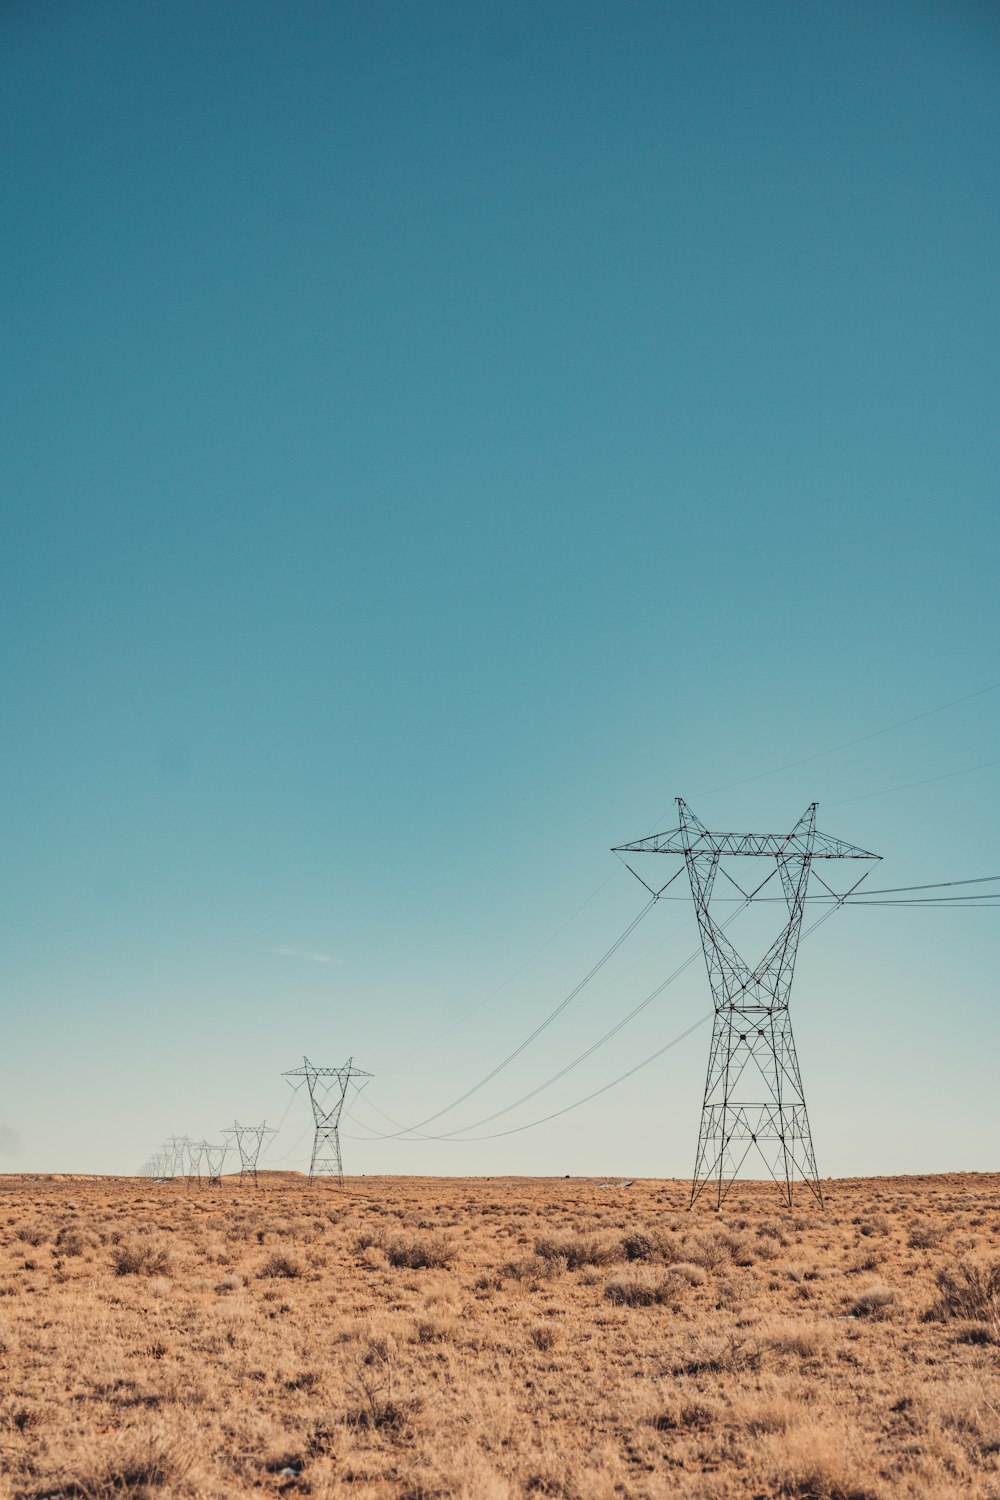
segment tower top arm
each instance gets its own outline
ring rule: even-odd
[[[338,1067],[325,1067],[312,1064],[308,1058],[304,1058],[303,1066],[285,1071],[281,1076],[288,1077],[335,1077],[340,1078],[373,1077],[374,1075],[353,1065],[353,1059],[349,1059],[347,1063]]]
[[[653,853],[682,855],[715,853],[728,856],[777,857],[796,855],[818,858],[878,860],[881,856],[816,831],[812,838],[797,833],[759,834],[728,832],[710,832],[703,829],[679,828],[653,835],[613,848],[614,853]]]

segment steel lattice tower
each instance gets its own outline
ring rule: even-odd
[[[242,1125],[234,1121],[234,1126],[224,1131],[223,1135],[231,1138],[236,1145],[240,1161],[240,1184],[249,1179],[257,1185],[257,1163],[265,1137],[277,1134],[276,1128],[267,1127],[265,1122],[254,1126]]]
[[[789,1013],[789,999],[809,880],[814,860],[875,860],[881,857],[817,832],[814,802],[788,834],[710,833],[678,797],[679,828],[619,847],[615,852],[677,854],[685,859],[715,1010],[691,1198],[692,1206],[710,1183],[718,1208],[749,1157],[759,1158],[791,1207],[795,1178],[804,1180],[821,1206],[823,1200]],[[719,868],[749,905],[777,871],[788,912],[787,922],[754,969],[745,963],[709,909]],[[721,864],[734,856],[775,860],[775,866],[755,888],[746,891]],[[817,878],[838,905],[864,880],[867,870],[848,891],[838,895],[817,873]]]
[[[190,1179],[197,1180],[200,1186],[201,1180],[201,1165],[206,1142],[187,1139],[186,1146],[188,1161],[188,1175]]]
[[[209,1186],[221,1184],[222,1175],[225,1158],[229,1150],[229,1145],[225,1143],[220,1145],[203,1141],[203,1146],[207,1169],[207,1182]]]
[[[315,1123],[315,1133],[309,1173],[310,1178],[322,1175],[335,1175],[340,1184],[343,1180],[343,1170],[339,1136],[339,1125],[349,1083],[355,1078],[371,1078],[371,1074],[353,1067],[353,1059],[349,1058],[344,1066],[331,1068],[315,1066],[304,1056],[302,1067],[283,1073],[286,1078],[302,1078],[306,1080]],[[328,1078],[331,1083],[320,1083]]]

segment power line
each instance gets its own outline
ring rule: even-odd
[[[451,1141],[493,1139],[534,1127],[575,1108],[627,1078],[689,1034],[691,1028],[618,1079],[555,1113],[511,1130],[470,1137],[466,1133],[494,1120],[527,1102],[571,1072],[626,1026],[683,973],[698,956],[697,948],[655,989],[602,1036],[569,1063],[514,1102],[464,1127],[440,1134],[423,1133],[418,1127],[404,1127],[368,1098],[366,1103],[395,1128],[393,1132],[379,1132],[366,1125],[369,1135],[360,1139],[406,1139],[424,1141]],[[897,888],[877,888],[860,896],[830,894],[806,899],[829,903],[826,910],[802,934],[803,940],[810,935],[838,909],[846,905],[873,905],[913,906],[948,901],[980,906],[993,905],[973,897],[937,898],[909,901],[890,901],[869,898],[905,892],[987,883],[993,880],[1000,880],[999,876],[954,880]],[[723,931],[754,901],[784,901],[784,897],[761,897],[755,893],[749,898],[744,897],[720,926]]]
[[[490,1134],[460,1138],[459,1132],[436,1135],[418,1135],[407,1131],[369,1098],[365,1102],[391,1124],[399,1127],[395,1134],[374,1131],[368,1126],[363,1126],[371,1132],[367,1137],[351,1137],[355,1139],[401,1139],[405,1141],[433,1141],[453,1144],[496,1139],[537,1127],[579,1107],[631,1077],[685,1039],[712,1017],[707,1013],[677,1036],[615,1079],[570,1104],[532,1122]],[[661,993],[698,957],[700,949],[696,949],[658,988],[617,1025],[583,1054],[529,1094],[492,1116],[463,1128],[464,1133],[516,1107],[549,1086],[594,1052]],[[836,908],[831,906],[802,934],[804,940],[831,916]],[[721,926],[728,926],[740,912],[734,912]]]
[[[797,760],[728,784],[694,794],[699,797],[713,795],[720,792],[730,790],[787,770],[792,769],[847,749],[907,726],[1000,689],[1000,680],[959,698],[958,698],[833,747],[808,755]],[[844,805],[841,803],[826,803],[825,806]],[[850,801],[861,799],[844,799]]]
[[[267,1140],[262,1149],[261,1156],[266,1157],[274,1144],[285,1122],[293,1104],[295,1095],[302,1084],[289,1085],[291,1091],[284,1111],[273,1135]],[[275,1158],[275,1165],[287,1159],[287,1157]]]
[[[580,904],[566,920],[491,992],[475,1005],[447,1025],[435,1035],[420,1043],[410,1051],[399,1056],[385,1065],[384,1071],[406,1061],[439,1041],[477,1014],[533,963],[566,929],[589,904],[619,873],[616,867]]]
[[[893,888],[876,888],[868,891],[868,895],[882,895],[908,891],[935,889],[947,887],[988,883],[1000,881],[1000,875],[993,877],[976,877],[957,880],[952,880]]]
[[[955,699],[857,737],[848,742],[813,753],[799,759],[726,785],[713,788],[696,795],[707,796],[739,787],[842,751],[925,719],[1000,689],[1000,680]],[[610,882],[617,873],[616,869],[593,890],[568,918],[516,969],[481,1001],[446,1026],[434,1036],[420,1043],[408,1053],[403,1054],[395,1060],[396,1064],[406,1061],[442,1039],[477,1014],[522,973],[575,919],[579,914]],[[852,802],[928,784],[934,781],[974,772],[1000,763],[1000,761],[991,761],[978,766],[911,783],[826,804],[830,806],[845,805]],[[431,1123],[442,1114],[448,1112],[466,1099],[466,1095],[420,1124]],[[478,1084],[472,1092],[477,1091],[496,1074],[490,1074]],[[498,1067],[502,1069],[519,1054],[515,1052]],[[529,1045],[536,1033],[523,1044]],[[418,1130],[420,1126],[413,1126],[412,1131]],[[683,900],[687,898],[671,898],[666,899]],[[810,900],[828,898],[810,897]],[[631,873],[636,873],[626,864]],[[387,1066],[392,1067],[391,1061]]]
[[[841,806],[861,800],[866,800],[896,792],[915,788],[943,780],[950,779],[1000,765],[1000,758],[981,764],[899,785],[826,803],[827,807]]]
[[[472,1141],[497,1139],[527,1130],[549,1122],[580,1107],[627,1080],[658,1059],[712,1019],[712,1013],[706,1013],[689,1027],[615,1079],[568,1105],[546,1116],[531,1122],[499,1132],[467,1138]],[[820,917],[803,935],[803,940],[833,913],[834,907]]]
[[[871,898],[910,892],[938,890],[962,886],[989,884],[1000,882],[999,875],[995,877],[978,877],[891,888],[866,888],[859,896],[841,897],[834,893],[808,895],[805,899],[809,903],[837,901],[844,905],[885,904]],[[1000,898],[1000,892],[972,892],[953,898],[928,897],[916,898],[905,904],[933,904],[941,900],[950,900],[973,903],[988,904]],[[754,893],[753,899],[756,904],[783,901],[783,897],[758,896]],[[718,897],[714,900],[720,904],[728,902],[736,903],[739,899],[735,897]],[[683,902],[687,899],[683,897],[661,897],[666,900]]]
[[[441,1109],[410,1127],[401,1127],[397,1134],[414,1135],[430,1123],[456,1108],[491,1081],[524,1051],[562,1013],[628,938],[651,909],[657,899],[653,897],[643,908],[580,982],[574,988],[535,1028],[525,1039],[486,1075],[459,1097]]]
[[[357,1140],[398,1139],[404,1142],[408,1140],[432,1140],[447,1144],[462,1145],[484,1140],[495,1140],[536,1128],[581,1107],[627,1080],[657,1060],[712,1019],[712,1013],[706,1013],[689,1027],[614,1079],[560,1109],[521,1125],[482,1135],[460,1137],[454,1134],[437,1136],[414,1137],[390,1117],[370,1098],[366,1098],[367,1105],[392,1124],[399,1127],[395,1135],[375,1131],[359,1122],[372,1133],[363,1137],[350,1137]],[[801,942],[809,936],[839,908],[832,904],[803,932]],[[847,902],[842,904],[863,904]]]
[[[629,1024],[687,970],[700,954],[700,948],[694,950],[669,976],[612,1027],[573,1060],[543,1082],[511,1104],[467,1126],[445,1133],[449,1138],[491,1122],[521,1105],[559,1081],[596,1052]],[[740,914],[739,910],[730,914],[723,926],[728,926]]]
[[[711,1019],[710,1013],[706,1013],[685,1030],[621,1075],[581,1098],[539,1119],[500,1131],[462,1139],[451,1137],[439,1138],[450,1144],[462,1145],[478,1141],[498,1139],[538,1127],[578,1108],[630,1078],[684,1040]]]
[[[945,898],[918,900],[856,900],[844,904],[854,907],[896,907],[917,908],[938,907],[946,905],[951,909],[996,909],[1000,904],[1000,895],[993,899],[979,898]]]

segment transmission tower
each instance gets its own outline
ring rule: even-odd
[[[682,855],[685,862],[714,1003],[714,1021],[691,1196],[692,1206],[709,1184],[718,1209],[749,1156],[759,1158],[790,1208],[796,1178],[804,1180],[821,1206],[823,1201],[789,1014],[789,999],[810,874],[815,860],[875,860],[881,857],[817,832],[814,802],[788,834],[710,833],[678,797],[679,827],[617,848],[617,853]],[[745,963],[709,909],[719,870],[749,906],[777,872],[788,913],[787,922],[754,969]],[[722,863],[738,856],[775,861],[765,879],[745,890]],[[870,872],[866,870],[849,890],[839,895],[816,873],[836,910]]]
[[[191,1180],[196,1179],[200,1186],[201,1180],[201,1164],[206,1142],[187,1139],[185,1144],[188,1158],[188,1175]]]
[[[266,1121],[254,1126],[241,1125],[234,1120],[234,1126],[224,1131],[224,1135],[231,1138],[236,1145],[240,1161],[240,1184],[249,1179],[257,1185],[257,1163],[265,1137],[276,1135],[276,1129],[266,1126]]]
[[[225,1158],[230,1148],[227,1143],[215,1144],[206,1141],[202,1143],[207,1172],[206,1180],[209,1186],[220,1185]]]
[[[164,1176],[172,1177],[184,1175],[184,1156],[187,1143],[187,1137],[179,1137],[175,1135],[166,1139],[161,1148],[164,1160]]]
[[[339,1184],[343,1181],[343,1170],[339,1136],[339,1125],[349,1083],[356,1078],[369,1078],[374,1075],[353,1067],[353,1059],[349,1058],[344,1066],[331,1068],[315,1066],[304,1056],[303,1066],[282,1074],[287,1078],[305,1078],[315,1121],[315,1133],[309,1173],[310,1178],[322,1175],[336,1175]]]

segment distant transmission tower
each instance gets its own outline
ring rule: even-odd
[[[184,1156],[187,1138],[183,1137],[172,1136],[165,1141],[161,1149],[163,1154],[165,1166],[164,1175],[169,1177],[184,1176]]]
[[[234,1126],[224,1131],[224,1135],[231,1138],[236,1145],[240,1161],[240,1184],[249,1179],[257,1185],[257,1165],[260,1152],[265,1138],[277,1134],[276,1130],[266,1126],[266,1122],[253,1126],[241,1125],[234,1120]]]
[[[229,1145],[225,1143],[218,1145],[206,1141],[201,1143],[203,1148],[207,1172],[206,1180],[209,1186],[220,1185],[225,1158],[229,1150]]]
[[[206,1142],[187,1139],[186,1146],[188,1161],[188,1175],[190,1179],[197,1180],[200,1186],[201,1180],[201,1164]]]
[[[306,1079],[315,1123],[315,1133],[309,1173],[310,1178],[322,1175],[335,1175],[339,1183],[343,1181],[343,1169],[339,1138],[339,1125],[348,1087],[353,1078],[369,1078],[374,1075],[353,1067],[353,1059],[349,1059],[344,1066],[332,1068],[315,1066],[304,1056],[303,1067],[282,1074],[287,1078],[299,1077]],[[327,1079],[332,1081],[326,1084],[319,1081]]]
[[[617,853],[682,855],[685,861],[713,998],[715,1014],[691,1197],[692,1206],[710,1183],[718,1208],[750,1155],[759,1158],[791,1207],[795,1178],[804,1180],[821,1206],[823,1202],[788,1007],[810,873],[814,860],[845,859],[875,860],[881,857],[816,832],[814,802],[788,834],[710,833],[678,797],[679,828],[618,847]],[[788,921],[755,968],[748,967],[709,910],[719,869],[748,905],[756,899],[777,871],[788,912]],[[776,861],[764,880],[745,890],[721,862],[736,856]],[[816,876],[833,900],[831,911],[857,888],[868,871],[842,896]]]

